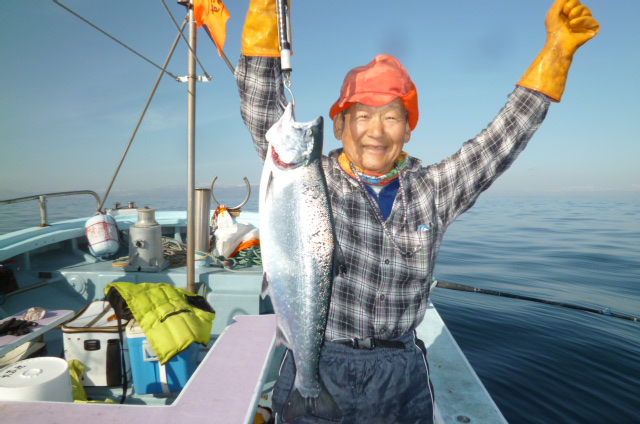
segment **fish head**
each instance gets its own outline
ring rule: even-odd
[[[270,153],[275,164],[282,169],[295,168],[309,164],[311,162],[320,158],[322,153],[323,139],[323,118],[321,116],[310,122],[296,122],[293,111],[293,105],[289,103],[279,121],[270,128],[266,134],[266,138],[270,145],[271,149]]]

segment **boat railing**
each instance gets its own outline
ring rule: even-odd
[[[100,206],[100,197],[96,192],[89,190],[80,190],[76,191],[70,191],[50,193],[41,194],[17,198],[5,200],[0,200],[0,205],[3,205],[17,203],[35,200],[39,201],[41,221],[41,227],[45,227],[48,226],[48,219],[46,203],[48,197],[56,197],[87,194],[91,195],[96,199],[98,209]]]

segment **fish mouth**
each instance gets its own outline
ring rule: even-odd
[[[271,152],[272,158],[275,164],[279,167],[283,169],[290,169],[299,166],[302,162],[293,163],[289,163],[282,161],[279,155],[273,146],[271,146]]]

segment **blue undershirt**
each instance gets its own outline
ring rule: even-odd
[[[378,194],[370,185],[366,184],[365,185],[370,195],[375,199],[379,206],[385,221],[387,220],[392,210],[393,204],[398,192],[399,188],[399,180],[400,179],[396,178],[383,187]]]

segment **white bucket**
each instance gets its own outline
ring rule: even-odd
[[[41,357],[19,361],[0,370],[0,401],[40,401],[63,402],[73,402],[73,397],[68,363],[63,359],[51,357]]]

